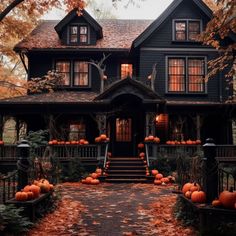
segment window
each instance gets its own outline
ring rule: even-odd
[[[73,25],[75,26],[70,26],[69,29],[69,42],[74,44],[76,43],[87,44],[88,42],[88,27],[86,26]]]
[[[205,58],[200,57],[198,58],[186,57],[180,58],[182,57],[178,58],[168,58],[168,92],[172,92],[193,93],[201,93],[205,92],[205,86],[204,82],[205,72]]]
[[[69,129],[69,138],[70,142],[72,140],[78,140],[86,137],[86,127],[83,121],[78,121],[80,122],[75,122],[70,124]]]
[[[88,86],[89,84],[89,67],[88,63],[84,62],[75,62],[74,65],[74,85],[77,86]]]
[[[131,120],[130,118],[124,119],[117,118],[116,121],[116,141],[121,142],[130,142],[131,140]]]
[[[174,31],[173,40],[178,41],[193,41],[195,40],[197,35],[200,34],[201,30],[201,21],[199,20],[174,20]]]
[[[121,79],[126,79],[124,78],[130,77],[130,78],[132,77],[133,69],[132,64],[121,64]]]
[[[56,63],[56,69],[59,73],[63,75],[63,85],[67,86],[70,85],[71,76],[70,75],[70,62],[68,61],[60,61]]]
[[[66,86],[73,86],[84,87],[88,87],[90,83],[89,82],[89,65],[87,62],[83,61],[57,61],[55,67],[57,71],[63,75],[63,85]]]

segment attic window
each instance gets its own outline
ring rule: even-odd
[[[88,43],[88,27],[84,25],[74,25],[69,27],[69,42],[73,44],[78,43],[84,44]]]
[[[199,20],[174,20],[173,28],[173,40],[176,41],[194,41],[196,38],[199,33],[200,35],[201,29],[201,21]]]

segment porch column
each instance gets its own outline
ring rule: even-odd
[[[17,142],[20,138],[19,139],[20,133],[20,123],[19,118],[13,118],[15,119],[15,123],[16,135],[16,140]]]
[[[4,127],[3,119],[3,115],[0,115],[0,140],[4,139],[3,138],[3,125]]]
[[[105,115],[102,113],[98,113],[96,116],[96,118],[98,126],[99,132],[100,134],[105,133],[106,133],[107,129],[106,131],[106,124],[107,120],[106,119],[106,115]]]
[[[156,113],[152,112],[146,112],[146,136],[151,135],[149,134],[155,135],[155,121]]]
[[[49,116],[48,128],[49,130],[49,138],[51,141],[54,137],[55,139],[54,134],[54,127],[55,129],[54,124],[54,117],[51,113]]]
[[[201,123],[200,116],[198,113],[196,116],[196,137],[199,141],[201,138],[201,134],[200,133],[201,127]]]

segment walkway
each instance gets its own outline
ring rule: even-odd
[[[176,199],[176,195],[172,193],[173,186],[156,186],[152,184],[110,184],[106,183],[95,186],[85,185],[74,183],[68,183],[61,186],[62,194],[62,201],[57,209],[54,213],[50,214],[41,221],[36,229],[32,230],[29,235],[32,236],[48,235],[53,236],[61,235],[96,236],[132,236],[136,235],[145,236],[163,235],[174,236],[195,235],[191,229],[182,227],[173,217],[172,210]]]

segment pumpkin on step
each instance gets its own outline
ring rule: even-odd
[[[28,196],[26,192],[20,191],[18,192],[16,192],[15,197],[16,200],[19,201],[26,201],[28,198]]]
[[[205,192],[201,191],[194,191],[193,193],[192,191],[191,198],[192,202],[197,203],[205,203],[206,201],[206,196]]]
[[[233,190],[231,187],[230,191],[224,190],[226,191],[221,192],[219,196],[219,199],[223,206],[227,208],[234,208],[234,206],[236,202],[236,192],[233,192]]]

